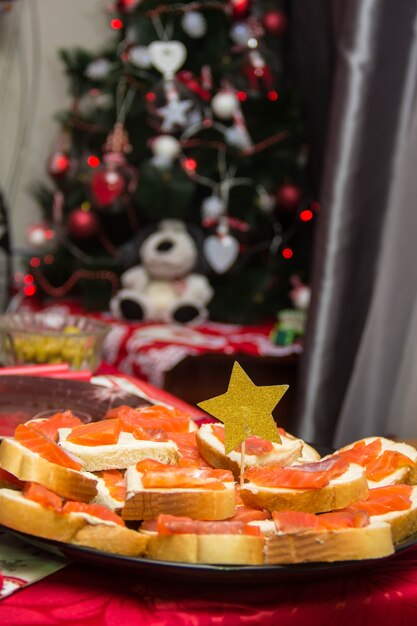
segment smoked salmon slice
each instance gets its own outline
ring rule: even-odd
[[[126,483],[123,475],[120,470],[116,469],[111,469],[109,470],[103,470],[95,472],[95,473],[99,478],[103,479],[106,486],[109,491],[110,496],[115,500],[119,502],[124,502],[126,498]]]
[[[165,489],[176,488],[200,488],[218,490],[222,490],[227,489],[223,482],[234,482],[233,474],[228,470],[205,468],[182,467],[160,464],[160,467],[144,469],[144,462],[139,462],[136,466],[137,470],[143,472],[142,483],[145,488],[161,488]]]
[[[268,487],[300,489],[321,488],[326,486],[333,479],[343,474],[349,466],[349,462],[342,458],[330,457],[325,460],[286,467],[280,467],[273,465],[268,465],[261,467],[251,467],[246,470],[244,474],[244,478],[258,485]]]
[[[366,476],[368,480],[377,482],[392,474],[394,471],[403,467],[414,467],[415,463],[407,456],[399,452],[392,450],[385,450],[381,455],[366,464]]]
[[[115,513],[103,505],[97,504],[88,504],[80,502],[71,501],[67,501],[61,510],[65,513],[84,513],[101,519],[107,521],[112,521],[121,526],[125,526],[124,521]]]
[[[122,406],[112,409],[106,414],[105,418],[118,418],[122,419],[125,425],[129,423],[133,426],[140,426],[145,429],[161,429],[165,431],[176,432],[189,432],[190,428],[190,417],[186,414],[176,409],[171,409],[161,405],[156,405],[134,409],[123,405]]]
[[[23,490],[23,495],[27,498],[40,504],[46,508],[51,508],[57,511],[62,511],[62,499],[61,497],[45,487],[43,485],[31,482],[29,482],[24,485]]]
[[[37,453],[44,459],[70,469],[79,470],[82,468],[82,462],[77,457],[66,451],[57,444],[41,433],[29,428],[26,424],[21,424],[16,427],[15,434],[16,441],[33,452]]]
[[[67,441],[80,445],[87,446],[110,445],[117,443],[121,430],[121,421],[116,418],[114,419],[102,420],[97,422],[93,422],[86,424],[79,425],[72,429],[67,438]]]
[[[166,514],[162,514],[158,516],[156,528],[159,534],[167,535],[176,534],[242,534],[256,536],[261,536],[261,532],[258,526],[252,526],[240,521],[215,521],[195,520],[185,517],[177,517]]]
[[[28,427],[41,433],[53,441],[58,441],[58,428],[72,428],[82,424],[81,420],[75,416],[70,410],[63,412],[58,412],[54,415],[48,418],[30,421],[26,423]]]
[[[259,438],[258,436],[253,435],[246,439],[245,444],[245,453],[249,455],[254,455],[258,456],[269,452],[273,450],[273,445],[270,441]],[[224,444],[225,436],[225,431],[224,427],[217,424],[212,426],[212,431],[216,438]],[[236,451],[241,452],[241,446],[236,447]]]
[[[179,432],[168,432],[167,434],[168,440],[173,441],[177,446],[180,456],[178,463],[179,466],[209,467],[206,461],[201,457],[197,447],[196,436],[195,432],[177,433]]]
[[[395,511],[407,510],[411,507],[412,503],[411,499],[412,487],[404,484],[397,484],[388,486],[375,488],[369,490],[368,499],[355,502],[347,507],[347,510],[358,510],[365,511],[369,516],[376,515],[380,515]]]
[[[271,519],[271,514],[269,511],[251,508],[243,505],[236,508],[236,512],[234,516],[229,520],[234,521],[240,521],[246,523],[254,521],[258,521]]]
[[[318,514],[295,511],[274,511],[272,514],[276,530],[285,533],[296,533],[314,530],[318,531],[323,530],[334,530],[346,528],[359,528],[369,525],[369,518],[366,512],[362,511],[352,511],[344,510],[342,511],[333,511],[328,513]]]

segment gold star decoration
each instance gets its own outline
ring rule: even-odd
[[[266,440],[282,443],[273,417],[272,411],[288,389],[288,385],[256,386],[237,361],[235,362],[232,371],[227,392],[206,401],[197,404],[201,408],[225,424],[225,450],[226,454],[235,449],[251,435],[255,435]]]

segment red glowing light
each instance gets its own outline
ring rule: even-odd
[[[55,234],[53,230],[51,229],[46,229],[44,232],[45,239],[50,240],[54,238],[54,234]]]
[[[197,162],[195,159],[191,158],[186,158],[184,162],[184,165],[187,170],[191,171],[195,171],[197,167]]]
[[[154,102],[156,98],[156,94],[153,92],[148,92],[145,97],[148,102]]]
[[[27,296],[32,296],[36,293],[37,289],[35,285],[29,285],[25,287],[24,287],[23,291],[26,297]]]
[[[236,93],[236,95],[239,101],[245,101],[247,99],[247,95],[244,91],[240,91]]]
[[[32,257],[30,260],[30,266],[34,268],[39,267],[41,262],[39,258],[37,257]],[[27,280],[27,277],[25,277],[24,280],[25,283],[33,282],[33,278],[32,276],[32,281]]]
[[[114,30],[119,30],[123,28],[123,22],[119,18],[115,18],[111,20],[110,25]]]
[[[279,95],[277,91],[274,91],[272,90],[268,92],[267,96],[270,101],[277,101],[279,97]]]
[[[49,254],[44,257],[44,263],[48,265],[50,265],[54,263],[54,256],[50,254]]]
[[[313,213],[310,209],[306,209],[306,210],[301,211],[299,215],[300,219],[305,222],[310,221],[313,217]]]
[[[99,166],[100,164],[100,160],[97,156],[93,155],[91,155],[87,158],[87,162],[90,167],[95,168]]]
[[[287,259],[291,259],[293,256],[293,251],[291,248],[287,247],[282,250],[282,254],[283,258]]]
[[[320,209],[321,207],[319,202],[317,201],[315,201],[310,204],[312,210],[317,212],[321,210]]]
[[[28,285],[33,283],[34,282],[34,278],[33,275],[29,274],[26,274],[23,279],[24,284]]]

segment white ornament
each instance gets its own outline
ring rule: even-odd
[[[208,263],[216,273],[221,274],[227,272],[227,270],[231,268],[239,255],[239,243],[235,238],[229,235],[225,235],[220,237],[215,235],[209,235],[204,242],[204,253]]]
[[[94,80],[100,80],[106,77],[108,73],[111,64],[109,60],[104,58],[100,58],[93,61],[88,64],[85,70],[85,74],[89,79]]]
[[[224,214],[226,208],[226,204],[224,200],[217,196],[213,195],[204,199],[201,206],[202,208],[202,214],[204,218],[217,218]]]
[[[164,119],[160,129],[164,132],[172,132],[177,127],[186,127],[188,120],[187,115],[194,103],[190,100],[172,100],[166,105],[158,109],[157,110],[157,114]]]
[[[214,96],[211,102],[211,107],[216,116],[220,118],[225,120],[232,119],[234,114],[236,113],[239,107],[239,103],[235,95],[231,92],[221,91]]]
[[[205,18],[203,14],[199,12],[195,11],[190,11],[185,13],[182,19],[181,24],[182,28],[186,34],[192,38],[198,39],[202,37],[206,34],[207,30],[207,23]]]
[[[187,57],[187,50],[184,44],[179,41],[154,41],[147,47],[152,65],[163,75],[165,79],[172,79],[177,71],[181,68]]]
[[[169,135],[161,135],[153,140],[151,146],[151,150],[154,156],[152,161],[155,166],[159,168],[163,168],[170,167],[181,151],[181,147],[179,141],[175,138]]]
[[[226,142],[231,146],[243,150],[249,148],[252,144],[251,139],[247,131],[244,127],[234,125],[229,127],[225,131],[225,136]]]
[[[230,36],[233,42],[239,45],[243,46],[247,46],[250,39],[252,35],[251,30],[247,24],[243,23],[237,23],[232,26],[230,32]]]
[[[269,194],[265,191],[261,191],[258,200],[258,204],[260,208],[264,213],[269,214],[274,210],[276,203],[275,197],[273,195]]]
[[[152,66],[152,62],[150,56],[149,51],[147,46],[135,45],[130,48],[128,53],[128,57],[130,62],[137,67],[144,69],[148,69]]]

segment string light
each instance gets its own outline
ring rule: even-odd
[[[29,285],[33,283],[34,282],[34,278],[33,275],[29,274],[26,274],[23,279],[23,283],[26,285]]]
[[[49,254],[44,257],[44,263],[48,265],[52,265],[54,263],[55,259],[53,255]]]
[[[31,297],[31,296],[35,295],[35,294],[37,290],[36,286],[32,284],[33,285],[28,285],[24,287],[23,291],[25,296]]]
[[[238,91],[236,94],[237,97],[239,101],[246,101],[247,97],[247,94],[243,91]]]
[[[195,159],[191,158],[186,158],[184,161],[184,165],[185,169],[186,169],[193,172],[197,169],[197,162]]]
[[[302,211],[301,211],[299,215],[300,219],[305,222],[310,221],[313,217],[313,213],[310,209],[306,209]]]
[[[115,30],[119,30],[123,28],[123,22],[119,18],[115,18],[111,20],[110,24],[111,28]]]
[[[288,260],[292,258],[293,256],[293,251],[291,248],[287,247],[282,250],[282,257]]]
[[[316,212],[320,211],[321,207],[319,202],[317,201],[315,201],[311,203],[311,209]]]
[[[30,266],[34,268],[39,267],[41,262],[39,257],[32,257],[30,260]]]
[[[154,102],[156,99],[156,94],[153,92],[148,92],[145,97],[148,102]]]
[[[268,91],[267,96],[270,101],[276,101],[279,99],[279,95],[277,91],[271,90],[272,91]]]
[[[95,168],[99,166],[100,164],[100,159],[95,155],[90,155],[87,159],[87,163],[90,167]]]

